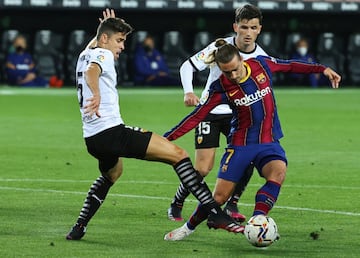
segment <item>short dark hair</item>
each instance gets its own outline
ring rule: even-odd
[[[234,57],[234,56],[238,56],[240,60],[241,58],[242,60],[241,54],[240,56],[239,51],[234,45],[227,43],[224,39],[220,38],[215,40],[215,45],[216,49],[212,52],[209,55],[206,61],[207,64],[216,63],[216,64],[223,63],[227,63],[231,61]]]
[[[263,18],[261,10],[257,7],[253,5],[249,4],[245,4],[244,6],[240,7],[235,10],[235,22],[237,23],[242,20],[244,19],[248,20],[256,18],[260,19],[259,20],[260,25],[262,25],[262,20]]]
[[[110,36],[115,33],[116,33],[120,32],[125,34],[126,35],[130,34],[133,30],[132,26],[124,21],[123,19],[119,18],[107,18],[107,19],[101,22],[97,29],[97,37],[98,41],[102,33],[104,33]]]

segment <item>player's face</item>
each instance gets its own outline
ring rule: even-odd
[[[124,44],[126,40],[127,35],[123,33],[120,32],[110,35],[109,37],[107,34],[103,34],[104,40],[102,46],[99,46],[109,50],[113,53],[115,61],[116,60],[118,59],[120,54],[124,49],[125,48]]]
[[[246,71],[244,67],[243,60],[237,56],[235,54],[233,58],[230,62],[226,63],[218,63],[218,65],[223,74],[231,81],[234,83],[238,84],[244,78],[246,74]]]
[[[248,20],[246,19],[241,20],[237,23],[234,23],[233,26],[234,32],[237,34],[236,39],[236,44],[239,49],[244,52],[250,52],[254,50],[255,46],[255,42],[257,38],[261,31],[262,26],[261,26],[258,18]]]

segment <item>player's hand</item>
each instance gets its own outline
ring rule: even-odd
[[[87,105],[84,106],[84,113],[88,115],[93,116],[94,114],[98,117],[102,117],[101,116],[99,112],[100,100],[100,95],[92,95],[94,96],[86,100],[87,101]]]
[[[327,67],[324,71],[323,74],[327,77],[328,77],[331,83],[333,89],[334,88],[338,88],[339,86],[339,84],[341,80],[341,76],[333,70],[331,68]]]
[[[198,97],[192,92],[189,92],[184,95],[184,102],[185,106],[194,106],[198,105],[200,101]]]
[[[109,18],[115,18],[116,16],[115,17],[115,13],[114,9],[112,9],[106,8],[103,12],[103,18],[99,18],[100,23]]]

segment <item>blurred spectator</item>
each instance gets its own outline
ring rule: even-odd
[[[296,42],[295,46],[295,50],[290,57],[290,59],[295,59],[307,62],[316,62],[314,55],[309,52],[309,44],[306,38],[301,38]],[[295,73],[293,74],[289,74],[291,84],[302,86],[307,86],[309,85],[314,88],[318,87],[319,83],[319,74],[299,74]]]
[[[164,58],[167,65],[169,69],[169,73],[171,76],[180,80],[179,69],[183,62],[189,58],[189,55],[185,49],[184,40],[184,36],[182,32],[177,30],[172,30],[164,32],[163,39],[163,44],[162,49]]]
[[[7,55],[6,62],[6,72],[7,82],[11,85],[35,87],[40,87],[51,86],[58,87],[62,86],[62,81],[57,79],[56,77],[52,77],[49,81],[37,75],[35,64],[31,55],[27,50],[27,42],[24,36],[19,34],[15,38],[13,42],[13,50]]]
[[[147,35],[141,44],[139,44],[135,52],[134,62],[135,70],[134,81],[135,85],[165,86],[180,85],[180,81],[177,79],[170,76],[168,67],[165,61],[163,56],[155,47],[155,42],[153,36]]]
[[[50,86],[52,86],[51,80],[54,78],[64,78],[63,65],[64,56],[63,51],[63,35],[54,32],[50,30],[40,30],[35,33],[33,55],[34,59],[37,66],[37,70],[39,75],[46,79],[50,81]],[[63,80],[58,79],[57,80],[59,83],[58,88]]]
[[[346,81],[346,75],[344,67],[345,67],[345,58],[343,44],[343,38],[336,34],[332,32],[325,32],[319,34],[317,40],[316,58],[318,62],[323,64],[326,66],[330,67],[338,72],[342,75],[342,81]],[[325,85],[329,86],[329,82],[324,75],[320,75],[319,85]]]
[[[359,32],[355,32],[351,34],[350,33],[347,49],[347,58],[348,62],[347,63],[347,67],[349,74],[349,78],[350,84],[354,85],[358,85],[360,86],[360,39],[360,34]]]

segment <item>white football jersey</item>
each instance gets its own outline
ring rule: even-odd
[[[124,123],[121,117],[119,103],[119,96],[116,88],[117,82],[117,74],[115,68],[114,57],[111,51],[101,48],[87,48],[81,53],[77,62],[76,71],[76,78],[78,90],[78,98],[80,106],[80,110],[83,126],[83,136],[88,137],[92,136],[104,130]],[[91,63],[97,63],[101,68],[101,73],[99,79],[99,87],[101,99],[99,109],[99,113],[101,117],[97,117],[95,114],[91,116],[87,114],[84,114],[84,108],[87,103],[87,99],[91,98],[93,95],[85,79],[85,72]]]
[[[190,58],[190,62],[195,66],[197,70],[201,71],[208,68],[210,69],[208,78],[204,89],[201,96],[201,104],[207,99],[208,95],[208,91],[211,83],[219,78],[222,72],[217,65],[209,65],[205,63],[207,57],[215,48],[216,50],[215,43],[216,42],[212,42],[212,43],[191,57]],[[261,55],[268,55],[257,43],[255,49],[251,53],[247,53],[239,51],[244,60]],[[229,106],[225,104],[221,104],[213,109],[210,113],[215,114],[226,114],[233,113]],[[225,41],[236,46],[235,41],[235,37],[231,36],[224,39]]]

